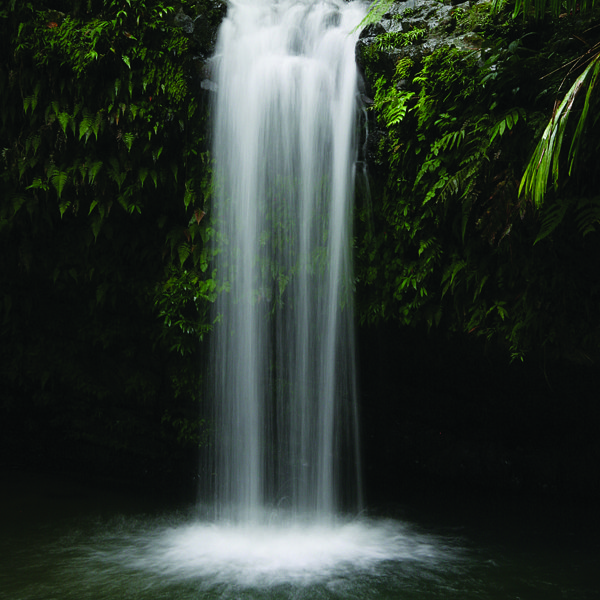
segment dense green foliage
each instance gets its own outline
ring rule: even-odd
[[[592,10],[596,4],[594,0],[584,0],[580,1],[572,0],[515,0],[514,4],[513,15],[516,16],[522,13],[526,17],[532,16],[538,20],[543,19],[548,12],[557,17],[562,14],[570,14],[578,12],[587,12]],[[494,10],[498,10],[505,2],[505,0],[493,0],[493,6]]]
[[[201,346],[198,342],[210,329],[209,305],[218,291],[208,243],[214,236],[208,217],[212,174],[206,134],[208,103],[200,82],[225,5],[218,0],[41,0],[35,3],[10,0],[0,4],[0,334],[0,434],[8,447],[39,461],[51,461],[78,450],[71,459],[113,472],[116,459],[131,458],[122,470],[145,468],[150,475],[173,467],[185,453],[193,454],[204,434],[199,418]],[[371,98],[369,154],[371,195],[364,195],[357,210],[356,248],[359,315],[363,323],[417,325],[483,337],[516,358],[537,352],[584,361],[597,360],[600,337],[599,299],[600,235],[598,80],[598,12],[534,21],[505,11],[494,16],[484,2],[458,6],[431,32],[422,8],[416,7],[395,16],[408,24],[400,31],[380,32],[358,48]],[[396,3],[381,0],[363,24],[373,26]],[[4,463],[18,464],[21,455],[3,453]]]
[[[377,40],[360,48],[365,71],[373,86],[372,112],[377,116],[379,172],[375,176],[372,210],[368,203],[360,216],[358,251],[362,319],[373,322],[391,319],[412,325],[419,322],[480,336],[505,346],[514,358],[533,351],[579,359],[597,358],[600,340],[599,291],[595,276],[600,260],[600,241],[596,232],[598,220],[598,120],[591,118],[570,175],[540,209],[519,192],[521,177],[561,89],[568,86],[581,71],[570,72],[562,66],[594,44],[599,33],[594,13],[586,19],[560,19],[539,23],[489,13],[489,4],[481,3],[469,10],[458,6],[431,36],[451,33],[457,40],[458,48],[443,44],[432,51],[418,45],[383,54]],[[387,179],[378,189],[376,179],[384,175]]]
[[[123,447],[149,461],[175,439],[198,443],[198,339],[210,327],[207,308],[215,293],[205,243],[212,234],[203,217],[210,193],[210,159],[205,143],[207,105],[200,90],[198,70],[211,47],[223,10],[222,2],[195,2],[91,0],[76,2],[20,2],[12,0],[0,10],[0,120],[1,159],[0,164],[0,392],[4,422],[8,430],[21,419],[43,439],[42,428],[88,444],[94,453],[105,447],[106,458]]]
[[[541,207],[544,203],[548,186],[551,179],[554,191],[560,195],[560,176],[561,164],[565,163],[561,154],[562,145],[567,131],[569,118],[572,112],[579,113],[576,129],[570,132],[571,138],[568,153],[568,175],[570,176],[576,167],[577,159],[580,147],[588,134],[588,116],[591,112],[590,121],[597,112],[599,95],[597,90],[600,72],[600,41],[575,63],[588,64],[577,78],[555,110],[530,160],[520,187],[520,192],[529,195],[537,207]],[[600,208],[597,198],[582,198],[577,209],[580,213],[580,228],[584,233],[589,233],[598,217]],[[544,237],[559,224],[571,200],[561,200],[557,214],[542,233]],[[584,97],[579,106],[577,102],[580,96]],[[578,110],[572,111],[576,105]]]

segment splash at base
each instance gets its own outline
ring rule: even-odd
[[[407,525],[391,520],[358,519],[329,525],[294,524],[240,525],[192,521],[154,527],[123,535],[119,549],[113,552],[97,543],[96,557],[101,559],[103,573],[111,572],[110,562],[116,572],[142,575],[148,585],[167,586],[183,582],[207,590],[223,586],[244,589],[267,589],[280,586],[304,587],[318,585],[328,585],[343,579],[356,585],[361,577],[382,575],[392,565],[397,571],[399,562],[406,568],[434,568],[437,563],[449,561],[450,553],[440,539],[413,531]]]

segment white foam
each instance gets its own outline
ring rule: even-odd
[[[414,561],[433,562],[442,554],[442,549],[435,539],[415,532],[397,521],[361,519],[349,522],[331,525],[282,524],[276,525],[237,525],[226,523],[193,522],[149,530],[130,540],[130,545],[113,557],[122,567],[146,572],[168,580],[199,579],[204,585],[226,584],[244,587],[263,587],[288,583],[305,585],[330,581],[351,573],[376,573],[379,566],[391,561]]]

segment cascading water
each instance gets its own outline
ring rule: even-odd
[[[448,573],[453,573],[446,590],[457,590],[454,579],[461,565],[445,542],[395,520],[367,518],[360,509],[352,315],[351,218],[357,89],[353,32],[365,12],[362,4],[337,0],[230,0],[228,16],[221,29],[216,61],[218,89],[215,108],[215,160],[217,175],[212,220],[220,236],[216,266],[226,291],[220,294],[216,309],[221,321],[214,331],[210,369],[214,411],[208,488],[214,496],[214,512],[200,510],[150,518],[117,519],[109,525],[95,523],[91,533],[82,533],[79,521],[56,565],[48,568],[48,582],[40,578],[57,542],[33,553],[34,576],[27,561],[22,571],[31,584],[20,598],[46,597],[57,588],[64,598],[182,598],[379,598],[421,596]]]
[[[215,104],[214,153],[217,178],[212,221],[220,233],[216,270],[228,291],[221,293],[215,307],[221,321],[214,332],[210,380],[214,406],[214,441],[210,467],[217,517],[256,523],[277,508],[286,508],[294,517],[328,520],[341,508],[356,508],[360,505],[352,300],[351,229],[357,86],[354,31],[366,11],[361,3],[338,0],[232,0],[220,32],[215,60],[218,90]]]

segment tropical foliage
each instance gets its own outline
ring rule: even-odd
[[[563,100],[555,106],[550,120],[529,162],[520,187],[520,193],[525,193],[535,204],[538,208],[542,206],[550,177],[556,192],[558,190],[561,149],[567,126],[568,119],[580,95],[585,95],[577,126],[572,136],[568,157],[569,165],[568,174],[571,175],[584,132],[590,107],[597,102],[598,73],[600,72],[600,42],[590,44],[580,37],[587,47],[579,57],[567,64],[570,73],[574,73],[585,67],[564,96]],[[592,0],[559,2],[555,0],[516,0],[514,8],[514,17],[522,13],[526,18],[531,16],[540,22],[548,13],[555,17],[564,17],[581,13],[591,13],[596,3]],[[583,231],[588,233],[593,225],[584,217]],[[502,4],[502,0],[493,0],[493,11],[497,12]],[[564,206],[554,213],[564,213]],[[545,234],[551,232],[547,226]]]
[[[373,323],[391,319],[409,325],[420,322],[485,338],[506,347],[514,358],[533,352],[587,359],[597,356],[600,330],[598,289],[591,274],[600,256],[597,235],[580,236],[593,231],[597,222],[597,147],[597,111],[582,107],[578,126],[560,131],[574,134],[580,145],[572,145],[571,178],[560,189],[561,195],[542,208],[519,191],[522,174],[562,86],[595,84],[593,62],[583,74],[562,70],[563,62],[580,56],[573,44],[564,52],[564,40],[570,35],[593,47],[598,33],[592,13],[586,21],[561,19],[545,24],[490,13],[488,4],[477,4],[470,10],[455,10],[441,26],[461,40],[459,49],[441,45],[431,53],[418,46],[385,51],[395,62],[386,61],[377,38],[361,48],[366,73],[373,86],[372,113],[377,117],[377,149],[371,144],[380,166],[372,181],[373,196],[360,215],[358,251],[362,318]],[[543,178],[539,160],[529,173]],[[377,175],[387,174],[387,182],[377,189]],[[555,148],[554,154],[561,165],[564,159]],[[551,154],[541,149],[544,160]],[[593,96],[587,96],[593,108]]]
[[[197,422],[198,374],[198,337],[209,329],[208,306],[215,293],[205,243],[212,235],[207,219],[202,220],[210,195],[210,160],[205,143],[207,103],[199,86],[198,66],[209,51],[224,8],[220,2],[195,2],[90,0],[78,2],[21,2],[10,0],[0,10],[0,52],[5,59],[0,66],[0,296],[0,392],[5,426],[22,421],[44,438],[43,425],[58,439],[78,440],[95,452],[106,448],[106,459],[125,447],[150,462],[159,449],[184,434],[196,444],[200,428],[189,428],[190,420]],[[142,423],[132,414],[145,413]]]
[[[527,17],[531,16],[539,20],[545,17],[548,12],[557,17],[561,14],[574,14],[577,12],[589,12],[595,7],[595,0],[584,0],[580,1],[574,0],[514,0],[513,16],[517,17],[520,13]],[[505,4],[505,0],[493,0],[493,10],[498,11]]]

